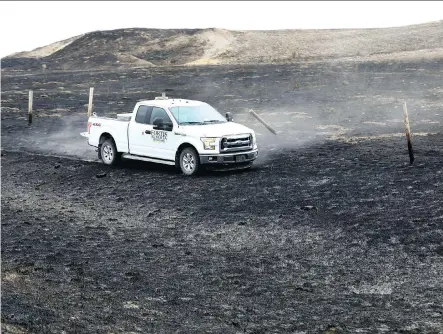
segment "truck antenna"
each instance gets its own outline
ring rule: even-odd
[[[165,98],[166,96],[166,92],[170,92],[173,93],[175,89],[165,88],[163,93],[162,94],[162,98]],[[178,120],[177,118],[178,127],[180,127],[180,117],[179,119],[180,111],[180,106],[177,106],[178,110],[178,114],[177,116]],[[175,99],[173,98],[172,98],[173,100]]]

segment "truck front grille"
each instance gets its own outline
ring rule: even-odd
[[[223,137],[220,142],[220,151],[221,153],[225,153],[229,152],[229,153],[249,150],[252,149],[253,144],[252,141],[252,135],[250,134],[242,134],[240,135],[236,135]]]

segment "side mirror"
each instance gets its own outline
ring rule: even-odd
[[[233,118],[231,113],[229,112],[226,113],[226,118],[228,122],[234,121],[233,120]]]
[[[171,123],[164,123],[164,120],[161,118],[155,118],[153,122],[153,129],[157,130],[172,131],[173,126],[172,125]]]
[[[163,126],[163,130],[168,131],[172,131],[173,127],[174,126],[170,123],[165,123]]]
[[[162,118],[155,118],[153,122],[153,128],[155,129],[159,129],[163,128],[164,122]]]

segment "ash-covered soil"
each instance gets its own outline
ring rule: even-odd
[[[315,66],[249,66],[131,70],[111,73],[101,72],[47,73],[43,75],[2,76],[2,332],[21,333],[354,333],[443,333],[443,149],[441,63],[384,64],[349,65],[338,68]],[[97,113],[110,115],[129,111],[138,99],[151,98],[164,88],[174,88],[177,96],[205,100],[223,111],[233,111],[235,119],[254,128],[259,133],[260,157],[250,172],[207,172],[189,179],[167,166],[127,161],[120,167],[108,167],[96,161],[96,154],[77,133],[86,130],[85,108],[89,85],[96,88],[95,104]],[[409,166],[400,104],[408,102],[416,162]],[[268,135],[261,125],[247,115],[247,107],[256,110],[277,129],[278,136]],[[27,89],[34,89],[36,111],[32,127],[26,125]]]

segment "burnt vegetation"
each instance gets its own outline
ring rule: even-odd
[[[442,57],[379,61],[299,62],[297,53],[292,64],[264,64],[201,66],[161,66],[121,67],[112,59],[113,70],[97,67],[55,71],[51,62],[44,72],[38,63],[43,59],[6,58],[2,73],[1,116],[2,164],[2,332],[9,333],[201,333],[441,333],[443,315],[443,114]],[[173,88],[173,96],[206,101],[256,131],[261,155],[249,172],[206,172],[191,178],[178,174],[173,167],[129,161],[118,167],[106,167],[78,133],[86,131],[86,107],[89,88],[95,87],[94,112],[110,116],[129,111],[138,100],[155,98],[166,88]],[[402,102],[407,101],[415,159],[410,166],[403,124]],[[79,39],[50,56],[62,66],[73,66],[67,59],[75,58],[68,48],[83,52]],[[275,137],[247,113],[252,108],[278,131]],[[34,122],[27,126],[27,92],[34,90]],[[105,38],[118,39],[114,32],[89,35],[88,45]],[[170,38],[177,31],[147,32],[155,45],[155,38]],[[126,28],[126,44],[140,32]],[[143,61],[155,62],[150,51],[146,51]],[[159,49],[158,59],[173,60]],[[201,31],[189,31],[187,37],[194,38]],[[176,47],[188,50],[185,43]]]

